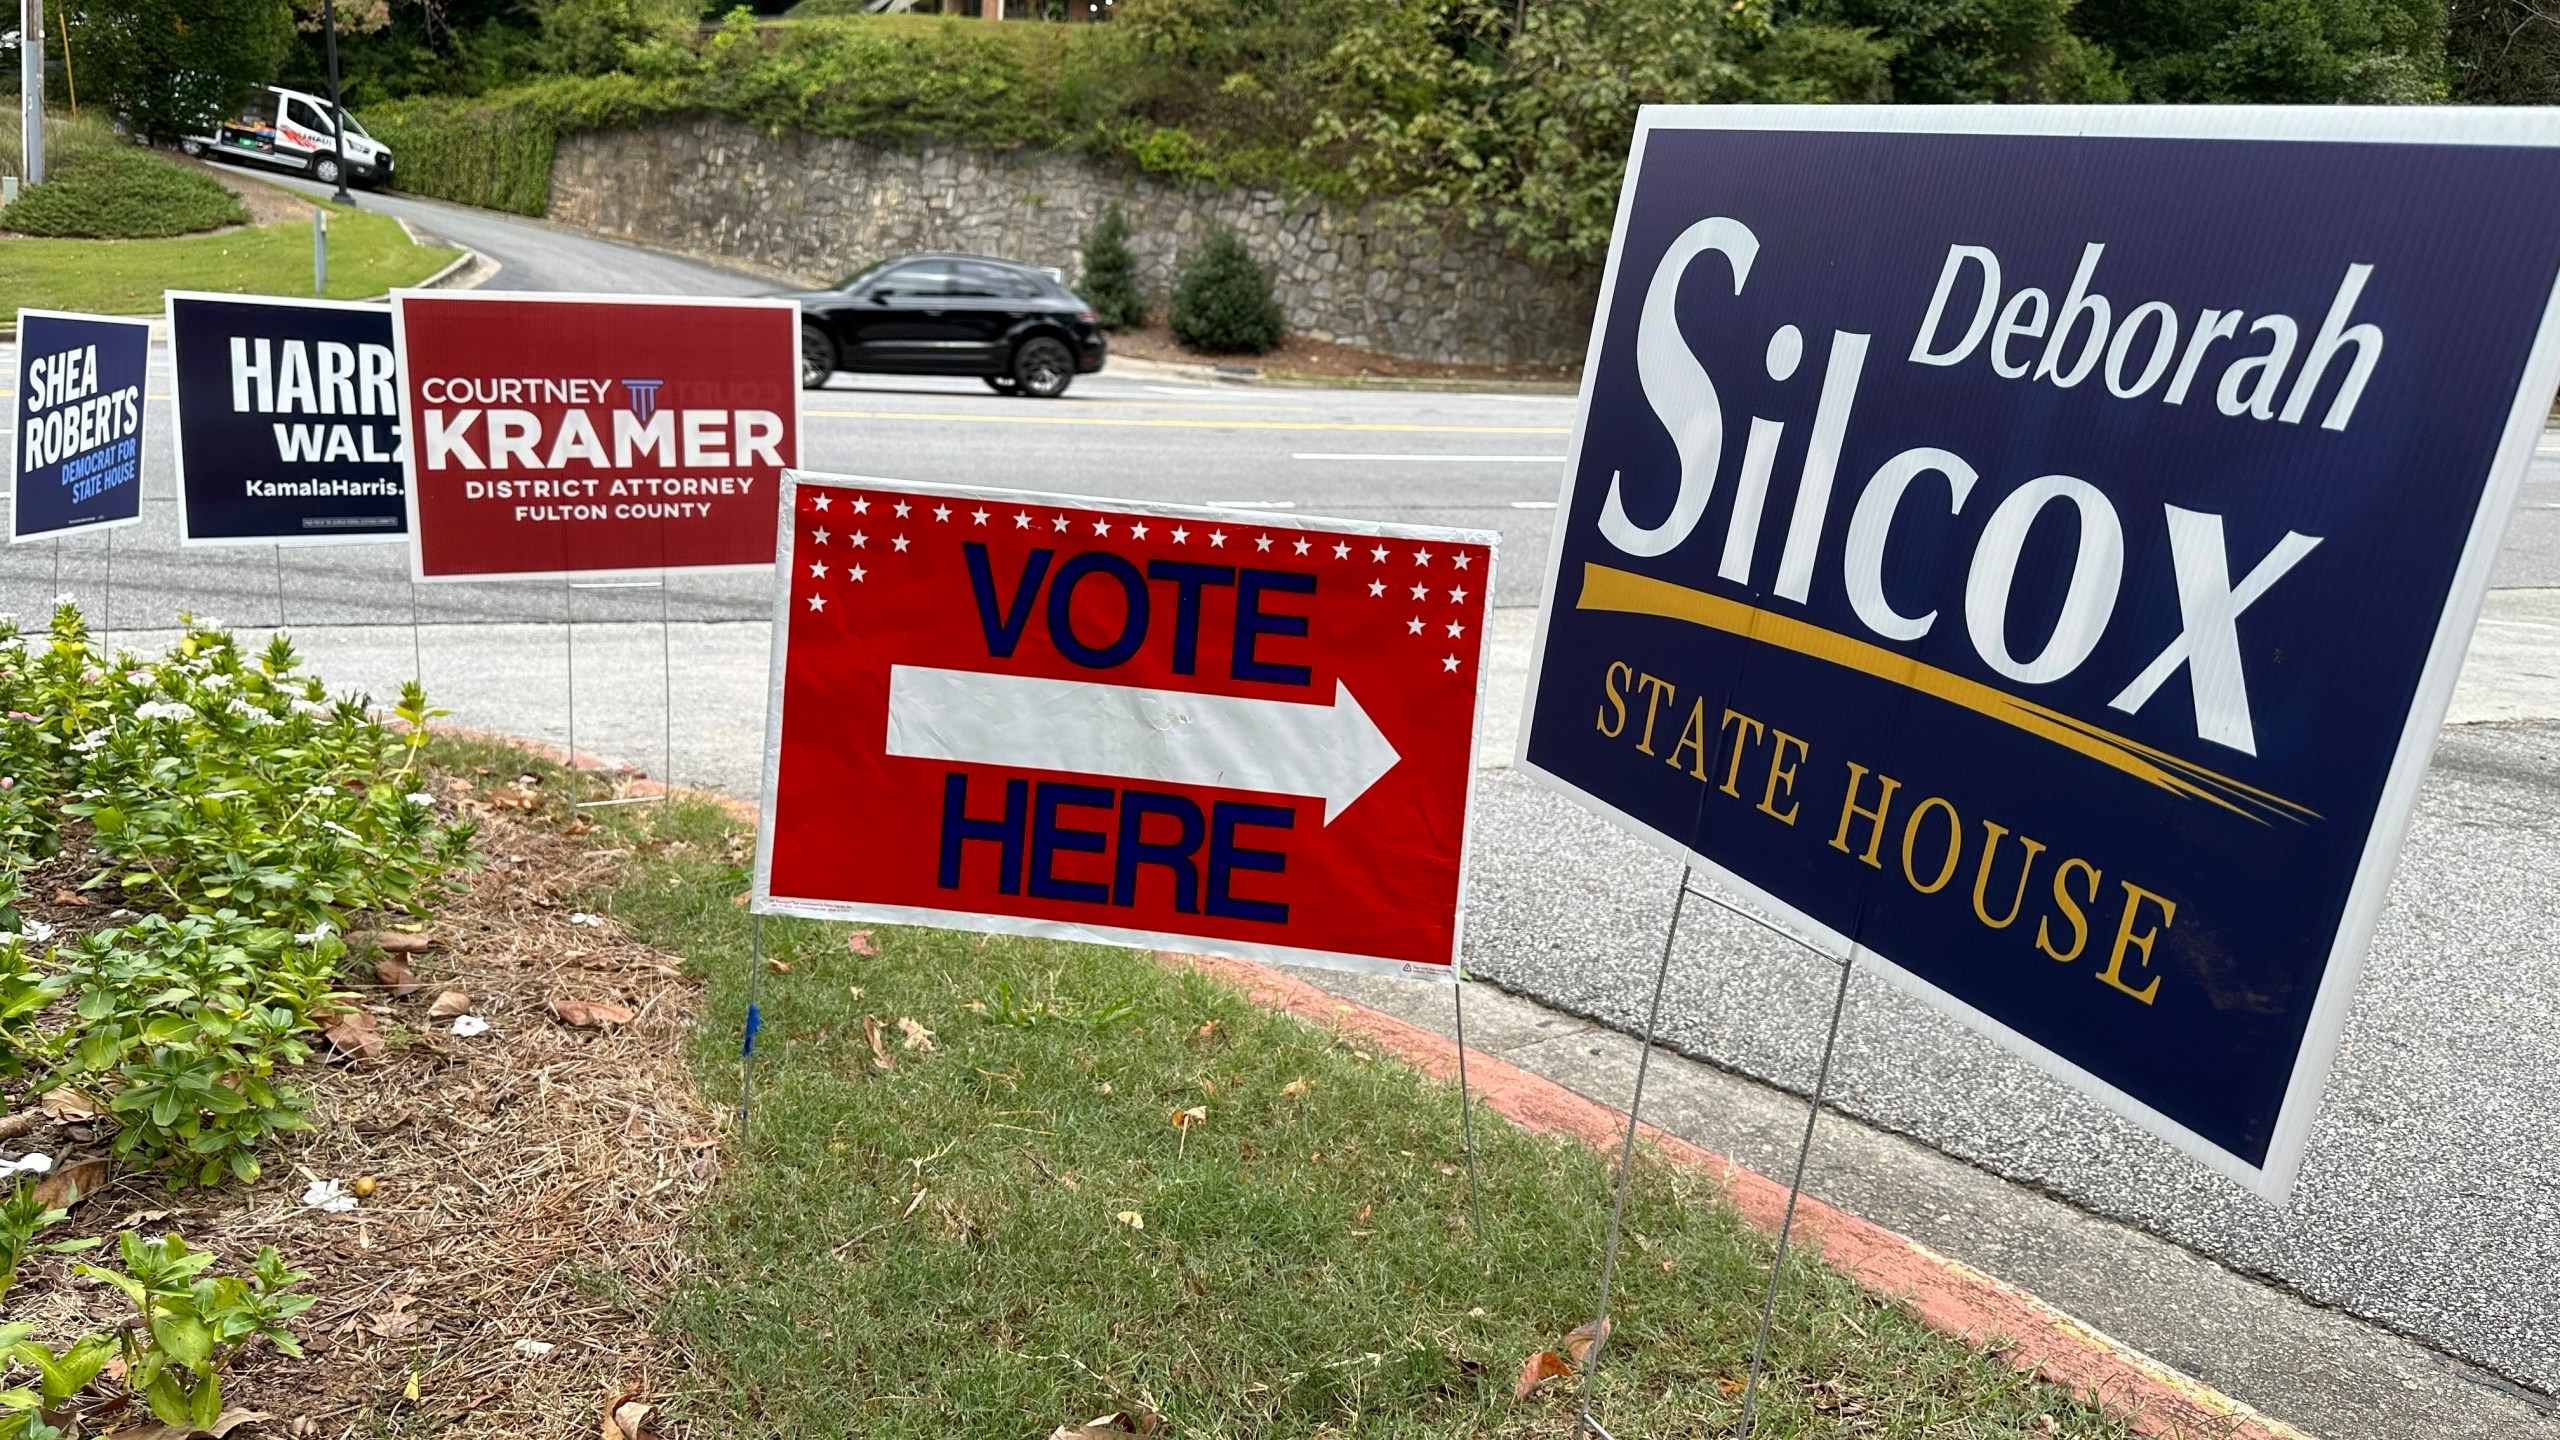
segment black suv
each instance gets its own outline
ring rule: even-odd
[[[929,252],[885,261],[856,274],[837,289],[792,295],[802,310],[802,380],[805,388],[821,387],[836,370],[900,374],[976,375],[998,392],[1050,398],[1064,394],[1075,375],[1102,369],[1108,346],[1092,308],[1045,271],[989,257]]]

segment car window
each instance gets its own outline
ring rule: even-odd
[[[1036,290],[1025,276],[1006,267],[974,262],[961,262],[957,267],[961,288],[953,293],[992,298],[1029,298],[1037,294]]]
[[[875,285],[874,292],[882,295],[940,297],[952,293],[953,278],[949,264],[943,262],[930,262],[902,266],[890,272]]]
[[[334,134],[333,129],[316,108],[301,100],[289,99],[285,102],[285,117],[289,123],[324,134]]]

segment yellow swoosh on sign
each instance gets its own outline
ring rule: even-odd
[[[2042,738],[2173,793],[2204,800],[2263,824],[2274,816],[2300,822],[2321,817],[2307,807],[2047,707],[1907,656],[1789,617],[1695,589],[1594,563],[1586,563],[1577,609],[1648,615],[1700,625],[1840,666],[1941,699]]]

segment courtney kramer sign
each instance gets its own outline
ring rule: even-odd
[[[937,925],[1450,979],[1455,975],[1493,535],[798,474],[786,486],[755,898],[760,912]]]
[[[23,309],[18,311],[12,539],[16,543],[81,530],[116,528],[139,520],[149,321]]]
[[[379,304],[172,292],[166,298],[176,405],[176,450],[181,545],[382,543],[404,540],[406,515],[391,313]]]
[[[1521,748],[1524,767],[1692,862],[1718,893],[1823,951],[1856,959],[2008,1044],[2270,1199],[2287,1194],[2515,492],[2560,372],[2552,300],[2560,262],[2560,117],[2521,111],[1648,109],[1633,148],[1562,503]]]
[[[763,568],[773,561],[776,498],[782,469],[798,463],[798,310],[787,300],[653,299],[402,291],[393,306],[402,380],[414,576],[427,580],[552,578],[606,572]]]

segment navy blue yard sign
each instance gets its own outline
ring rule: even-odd
[[[279,543],[289,545],[404,541],[407,532],[393,320],[388,305],[171,292],[166,297],[175,378],[181,543],[190,546]]]
[[[1826,952],[1856,959],[2047,1067],[2266,1198],[2287,1194],[2513,498],[2560,375],[2560,117],[2519,112],[1757,107],[1647,110],[1629,163],[1562,501],[1522,742],[1523,767],[1695,864],[1716,892]]]
[[[139,520],[149,321],[21,309],[18,320],[11,540],[21,542],[82,530],[113,529]]]

